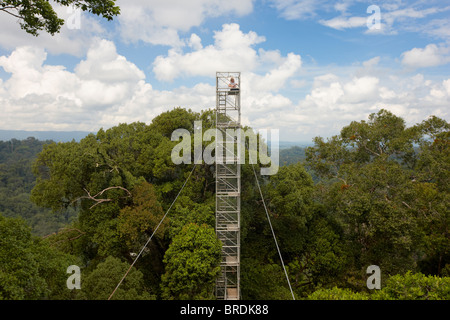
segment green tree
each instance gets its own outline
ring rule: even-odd
[[[404,120],[385,110],[369,115],[369,121],[353,122],[342,129],[340,135],[334,136],[326,142],[320,137],[315,138],[315,146],[306,149],[307,164],[321,180],[316,186],[316,197],[342,229],[347,249],[353,261],[353,268],[349,272],[348,278],[361,277],[363,268],[371,264],[377,264],[386,272],[393,274],[417,269],[417,257],[423,257],[424,243],[424,234],[431,232],[422,226],[430,227],[431,223],[439,221],[438,227],[432,228],[430,237],[439,242],[439,255],[442,260],[448,250],[448,212],[443,208],[448,200],[448,191],[441,188],[440,192],[432,192],[438,184],[443,187],[433,170],[438,171],[440,176],[449,174],[444,164],[448,150],[448,143],[440,143],[448,127],[445,121],[434,117],[416,126],[406,127]],[[426,135],[431,133],[439,135],[438,141],[430,143]],[[431,208],[435,218],[431,218],[430,211],[424,207]],[[434,173],[426,178],[425,172]],[[431,151],[440,153],[431,155]],[[424,224],[424,218],[429,224]]]
[[[288,300],[293,299],[287,284],[285,275],[281,265],[278,261],[270,263],[261,263],[261,259],[247,258],[242,259],[241,276],[241,289],[244,300]]]
[[[338,226],[318,207],[313,211],[314,216],[308,224],[304,236],[306,239],[304,246],[287,265],[287,269],[291,280],[291,284],[298,297],[304,297],[319,286],[341,285],[343,281],[343,277],[347,271],[349,260],[347,249],[342,240],[343,236]]]
[[[134,254],[140,250],[180,190],[182,185],[192,169],[192,165],[175,165],[171,159],[171,149],[179,142],[171,140],[171,132],[178,128],[184,128],[193,133],[193,121],[203,119],[205,128],[211,125],[210,112],[196,113],[179,107],[158,116],[149,125],[139,122],[128,124],[120,124],[107,130],[100,129],[96,134],[90,134],[79,142],[53,143],[45,146],[32,166],[36,177],[36,184],[31,193],[31,199],[38,205],[52,209],[56,214],[67,208],[75,208],[78,212],[77,218],[66,228],[48,238],[48,241],[61,250],[79,256],[85,265],[95,266],[109,255],[131,263]],[[214,225],[214,199],[213,166],[199,165],[192,175],[190,180],[179,199],[135,266],[143,274],[145,285],[150,288],[160,288],[161,276],[164,272],[163,257],[171,241],[181,230],[184,224],[191,222]],[[159,291],[155,290],[155,294],[160,295]]]
[[[43,0],[2,0],[0,3],[0,11],[18,18],[21,28],[32,35],[36,36],[43,30],[53,35],[59,32],[61,27],[64,23],[63,19],[59,18],[52,5],[49,1]],[[120,11],[119,7],[115,5],[115,0],[55,0],[54,2],[63,6],[73,6],[80,9],[102,17],[108,20],[112,20],[114,16],[118,15]]]
[[[10,300],[33,299],[67,299],[71,297],[70,290],[67,289],[66,282],[68,275],[66,271],[69,266],[76,263],[77,259],[69,255],[60,252],[41,239],[31,234],[31,228],[27,226],[23,220],[19,218],[6,218],[0,215],[0,295],[0,299]]]
[[[409,271],[407,273],[402,275],[400,274],[389,277],[381,290],[377,290],[371,295],[371,299],[382,300],[450,300],[450,277],[425,276],[423,273],[413,273]]]
[[[450,235],[449,231],[450,221],[450,214],[448,209],[450,206],[450,188],[449,184],[450,178],[450,125],[446,121],[433,116],[426,120],[416,126],[421,131],[421,136],[418,142],[420,155],[417,161],[414,177],[415,183],[415,188],[417,196],[411,206],[417,208],[418,216],[418,222],[424,235],[423,239],[424,245],[425,256],[420,263],[423,272],[440,275],[445,268],[450,268]]]
[[[369,300],[370,296],[366,293],[353,292],[353,291],[347,288],[342,288],[334,287],[330,289],[321,288],[317,290],[310,294],[307,298],[309,300]]]
[[[144,284],[143,275],[139,270],[132,268],[115,292],[114,291],[119,283],[129,268],[129,264],[120,260],[120,259],[109,256],[105,260],[105,261],[98,264],[95,269],[86,276],[82,276],[81,281],[81,291],[77,294],[77,299],[88,300],[106,300],[114,293],[111,298],[113,300],[149,300],[155,298],[148,291]]]
[[[125,207],[121,210],[118,218],[118,230],[122,239],[124,239],[129,247],[136,247],[136,243],[140,244],[142,241],[142,235],[149,236],[148,232],[153,232],[153,231],[159,223],[163,216],[163,212],[160,203],[159,203],[153,186],[147,182],[144,182],[134,187],[133,192],[133,204]],[[163,239],[165,231],[164,230],[164,225],[158,229],[154,239]]]
[[[39,141],[33,138],[29,138],[24,140],[19,140],[13,139],[9,141],[0,141],[0,211],[7,217],[22,217],[32,228],[32,233],[40,236],[44,236],[56,231],[65,225],[73,218],[75,214],[74,210],[65,210],[58,215],[53,214],[50,210],[39,207],[30,201],[30,192],[34,186],[35,180],[31,167],[33,162],[36,158],[38,153],[42,151],[43,145],[51,143],[50,141]]]
[[[164,261],[166,265],[166,271],[162,278],[162,297],[165,299],[193,299],[197,300],[210,299],[214,298],[214,292],[215,280],[220,272],[221,244],[215,234],[214,229],[206,225],[199,225],[191,223],[183,228],[179,234],[175,236],[164,256]]]
[[[179,234],[185,225],[192,223],[200,225],[205,224],[213,228],[215,227],[215,217],[214,213],[215,207],[215,197],[210,197],[203,203],[198,203],[193,201],[192,198],[185,194],[190,192],[187,189],[177,200],[171,210],[171,213],[169,219],[170,222],[169,237],[172,238]],[[185,186],[189,189],[189,183]]]
[[[334,287],[329,289],[325,288],[319,288],[307,297],[311,300],[399,300],[450,300],[450,277],[425,276],[423,273],[413,273],[409,270],[407,273],[390,276],[384,283],[380,290],[373,290],[369,293],[365,291],[359,292],[352,291],[351,289]]]
[[[260,178],[263,184],[263,192],[274,231],[288,272],[291,285],[297,297],[303,297],[318,285],[325,283],[337,283],[347,263],[346,249],[343,245],[339,227],[327,215],[322,206],[314,202],[313,194],[314,190],[313,180],[300,162],[279,168],[278,174],[267,178]],[[291,295],[274,241],[260,196],[259,190],[249,194],[248,190],[253,190],[257,187],[249,185],[243,188],[242,237],[242,290],[244,298],[253,299],[290,299]]]

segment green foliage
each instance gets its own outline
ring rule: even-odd
[[[142,273],[138,270],[132,268],[124,280],[114,293],[117,285],[129,268],[129,264],[125,262],[120,261],[120,259],[109,256],[104,262],[99,263],[95,269],[86,276],[82,277],[81,289],[79,293],[77,293],[77,299],[86,300],[105,300],[109,298],[114,291],[111,300],[149,300],[154,298],[145,287]]]
[[[317,185],[317,200],[322,203],[335,221],[341,226],[348,252],[350,253],[353,265],[349,274],[355,274],[363,267],[372,264],[377,264],[387,273],[395,274],[417,269],[423,260],[430,260],[440,261],[433,272],[438,273],[448,260],[449,246],[448,221],[448,188],[443,180],[448,181],[448,133],[449,125],[443,120],[433,117],[415,126],[409,128],[405,126],[404,120],[385,110],[369,116],[369,121],[353,122],[341,130],[341,135],[333,137],[326,142],[321,138],[316,138],[314,147],[306,148],[307,166],[322,180]]]
[[[30,201],[30,193],[35,184],[35,179],[31,167],[39,152],[41,152],[44,145],[51,143],[51,141],[39,141],[33,138],[29,138],[21,141],[14,139],[7,141],[0,141],[0,212],[7,217],[22,217],[32,228],[32,233],[41,236],[51,234],[71,221],[76,214],[75,210],[72,209],[60,211],[57,215],[46,209],[38,207],[37,205]]]
[[[173,131],[177,129],[185,129],[192,133],[194,132],[194,120],[200,120],[199,116],[192,112],[190,109],[188,110],[179,107],[174,109],[170,112],[165,112],[157,116],[152,120],[152,124],[150,125],[150,129],[155,131],[159,133],[166,138],[170,139]]]
[[[57,212],[65,208],[73,207],[79,211],[78,218],[66,229],[48,238],[48,241],[64,251],[80,256],[85,263],[97,263],[109,255],[132,261],[132,253],[136,253],[146,241],[179,191],[190,170],[188,166],[175,166],[171,160],[171,151],[176,142],[170,140],[171,130],[182,127],[193,131],[193,120],[206,118],[204,124],[208,125],[208,112],[197,114],[178,107],[155,118],[149,126],[142,123],[121,124],[106,131],[102,129],[96,134],[90,134],[79,142],[55,143],[45,146],[33,165],[33,171],[37,177],[36,184],[32,191],[32,200],[41,206],[47,207]],[[142,268],[146,283],[158,289],[162,271],[162,257],[167,249],[171,238],[178,234],[184,224],[191,222],[214,224],[212,171],[206,165],[201,169],[196,170],[171,214],[161,226],[138,264]],[[167,228],[170,222],[173,228]]]
[[[369,294],[365,293],[354,292],[347,288],[342,288],[334,287],[330,289],[319,289],[314,292],[307,297],[308,300],[369,300]]]
[[[450,277],[425,276],[423,273],[413,273],[409,271],[403,275],[394,275],[388,279],[382,289],[374,292],[371,296],[372,299],[385,300],[450,300]]]
[[[163,212],[161,206],[158,201],[153,186],[146,182],[141,183],[143,184],[136,185],[133,191],[133,204],[122,208],[118,217],[118,228],[121,238],[125,239],[129,246],[137,241],[140,235],[149,231],[154,230],[163,216]],[[163,238],[164,232],[164,227],[160,227],[155,237]]]
[[[305,236],[306,240],[304,248],[288,265],[287,268],[291,278],[291,282],[298,296],[303,297],[317,286],[324,285],[338,284],[342,282],[342,275],[349,266],[348,259],[348,253],[345,246],[342,242],[342,236],[338,227],[317,208],[314,217],[309,224]]]
[[[246,259],[242,261],[241,274],[241,289],[244,300],[281,300],[279,299],[288,300],[293,298],[286,283],[286,278],[280,263],[276,262],[262,264],[258,259]]]
[[[313,182],[311,177],[300,163],[281,167],[277,175],[270,176],[270,183],[267,190],[270,198],[270,204],[276,211],[278,216],[304,216],[304,223],[308,219],[309,207],[311,204],[313,188]]]
[[[0,3],[0,10],[20,19],[20,25],[26,32],[36,36],[43,30],[53,35],[59,32],[61,27],[64,23],[63,19],[59,18],[49,1],[43,0],[2,0]],[[115,0],[110,0],[106,1],[102,0],[55,0],[55,2],[63,6],[73,6],[80,9],[102,17],[108,20],[112,20],[114,16],[118,15],[120,11],[119,7],[115,5]]]
[[[204,203],[196,203],[192,201],[190,197],[186,196],[180,196],[170,212],[172,212],[170,222],[169,237],[172,238],[180,233],[180,232],[186,224],[193,223],[200,225],[206,224],[212,228],[216,227],[215,226],[215,202],[213,202],[214,198],[210,197],[209,201]]]
[[[311,213],[313,182],[311,178],[300,163],[291,165],[280,167],[278,174],[271,176],[265,192],[267,198],[268,208],[273,216],[271,219],[279,237],[280,245],[284,251],[295,254],[300,250],[304,244],[305,238],[298,234],[305,231],[307,222],[311,219]],[[265,227],[268,233],[268,223],[266,222]],[[267,221],[265,217],[263,221]]]
[[[162,278],[162,297],[165,299],[193,299],[197,300],[210,299],[214,298],[214,292],[215,280],[220,271],[221,247],[221,243],[216,237],[214,229],[206,225],[199,225],[192,223],[184,226],[180,233],[175,236],[164,257],[164,261],[166,264],[166,271]]]
[[[255,167],[268,211],[295,296],[300,299],[386,299],[444,297],[449,287],[446,278],[421,279],[416,272],[444,276],[450,274],[449,199],[449,124],[434,116],[408,129],[402,119],[383,109],[365,121],[353,122],[342,129],[340,134],[327,140],[317,137],[314,146],[306,149],[306,161],[286,164],[274,176],[259,176],[259,164]],[[193,121],[202,119],[204,131],[213,126],[211,109],[201,113],[175,108],[156,117],[149,125],[139,122],[119,125],[87,136],[79,142],[57,143],[42,143],[32,140],[0,143],[0,210],[11,216],[22,216],[35,228],[53,223],[52,234],[41,241],[33,237],[23,223],[4,221],[8,243],[0,248],[0,259],[8,267],[0,271],[0,294],[3,299],[50,298],[106,299],[167,211],[193,168],[192,164],[175,165],[171,159],[171,150],[179,142],[170,140],[172,131],[181,127],[193,133]],[[130,273],[130,283],[124,282],[116,293],[115,299],[212,299],[220,260],[220,244],[214,232],[215,188],[214,165],[201,164],[196,166],[183,191]],[[273,238],[251,164],[242,164],[241,170],[241,294],[246,299],[292,299]],[[378,265],[384,274],[403,274],[412,270],[411,278],[383,278],[383,290],[367,294],[365,269],[372,264]],[[65,289],[67,261],[74,258],[82,268],[82,290],[77,292]],[[30,190],[33,203],[26,203]],[[47,208],[40,212],[36,205]]]
[[[293,164],[298,162],[302,162],[306,159],[305,152],[305,148],[300,147],[296,146],[295,146],[285,149],[280,149],[279,152],[279,161],[280,165],[286,165]]]
[[[62,253],[51,247],[47,243],[31,234],[31,230],[22,219],[16,218],[6,218],[0,215],[0,267],[0,300],[19,299],[64,299],[70,297],[70,291],[66,289],[67,267],[77,262],[75,258]]]
[[[330,289],[320,288],[308,296],[309,300],[450,300],[450,277],[425,276],[421,273],[413,273],[409,271],[405,274],[398,274],[388,278],[383,286],[380,290],[374,290],[370,293],[364,292],[355,292],[347,288],[342,288],[334,287]]]

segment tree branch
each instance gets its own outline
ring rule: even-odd
[[[84,188],[83,187],[84,190],[87,194],[87,196],[83,196],[76,199],[77,200],[72,201],[72,203],[81,199],[89,199],[95,201],[96,203],[89,208],[91,209],[101,203],[113,201],[113,199],[107,198],[96,198],[101,195],[105,192],[112,189],[120,189],[126,191],[128,195],[125,197],[132,197],[132,195],[130,191],[123,187],[119,186],[113,186],[105,189],[104,189],[96,194],[97,195],[92,196],[89,191]]]
[[[61,231],[61,233],[73,231],[77,231],[79,234],[76,236],[71,238],[65,239],[60,240],[53,243],[49,246],[53,246],[62,242],[71,241],[75,240],[79,238],[85,234],[87,234],[86,233],[77,228],[62,228]],[[52,234],[45,237],[44,238],[48,237],[55,234],[55,233]]]
[[[18,10],[17,7],[13,6],[4,6],[6,7],[2,7],[1,6],[0,11],[4,11],[4,12],[9,14],[17,18],[22,19],[23,19],[23,17],[14,13],[13,13],[7,10],[10,9],[14,9]]]
[[[410,209],[412,208],[404,201],[402,201],[402,205],[403,204]]]
[[[379,156],[382,154],[379,154],[370,149],[364,144],[363,146],[366,151],[368,151],[373,154],[377,156]]]

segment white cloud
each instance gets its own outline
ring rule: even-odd
[[[449,40],[450,38],[450,23],[449,19],[433,19],[421,27],[421,31],[430,36],[434,38]]]
[[[76,127],[80,130],[89,130],[101,124],[105,114],[130,99],[144,77],[143,73],[123,57],[117,54],[115,47],[111,42],[104,40],[99,41],[89,49],[86,60],[80,62],[73,73],[60,66],[45,65],[47,53],[42,49],[30,46],[20,47],[15,50],[8,56],[0,56],[0,65],[6,72],[11,73],[11,77],[2,83],[2,88],[0,97],[3,117],[0,121],[0,127],[12,129],[56,129]]]
[[[281,16],[288,20],[303,19],[314,17],[319,9],[323,9],[324,7],[328,7],[332,5],[327,5],[327,1],[321,0],[271,0],[276,9],[281,12]]]
[[[158,56],[153,63],[153,71],[158,80],[169,81],[181,76],[211,76],[218,70],[236,70],[249,71],[255,69],[258,64],[258,54],[252,46],[265,41],[264,37],[258,36],[255,32],[251,31],[247,33],[241,31],[239,25],[233,23],[223,25],[222,30],[214,33],[215,44],[204,47],[197,46],[202,41],[194,36],[195,41],[198,49],[184,54],[180,49],[170,49],[167,56]]]
[[[446,79],[448,80],[444,80],[442,84],[448,96],[450,97],[450,79]]]
[[[113,42],[96,38],[92,43],[85,57],[69,72],[64,66],[47,64],[47,51],[33,46],[18,47],[10,55],[0,57],[0,67],[12,75],[8,79],[0,82],[0,104],[2,108],[1,129],[98,130],[100,126],[107,127],[116,125],[120,122],[142,121],[150,122],[152,118],[162,112],[177,106],[182,106],[198,111],[215,106],[215,87],[209,83],[199,83],[192,87],[180,87],[169,90],[155,90],[151,84],[146,81],[144,73],[135,65],[117,53],[116,48]],[[215,33],[215,44],[203,47],[200,37],[192,34],[190,41],[192,52],[184,53],[171,48],[166,56],[155,60],[156,76],[170,80],[182,75],[194,76],[199,75],[207,75],[212,80],[215,72],[221,68],[228,70],[233,62],[237,70],[242,69],[243,89],[245,93],[242,99],[245,109],[243,116],[252,125],[266,125],[269,118],[263,114],[293,108],[293,102],[278,91],[291,81],[301,66],[301,57],[293,53],[283,56],[279,51],[257,50],[252,46],[264,42],[264,38],[251,31],[246,33],[242,32],[237,24],[228,24]],[[261,61],[271,66],[262,68]],[[166,71],[171,69],[175,70],[174,75]],[[216,61],[223,61],[219,66]]]
[[[340,17],[336,17],[329,20],[321,20],[319,21],[321,24],[334,29],[340,30],[350,28],[361,27],[365,27],[367,24],[367,17],[348,17],[338,16]]]
[[[241,71],[242,104],[246,107],[247,119],[251,120],[253,125],[265,123],[260,116],[261,113],[270,112],[293,106],[292,100],[279,93],[301,68],[302,61],[300,55],[289,53],[284,57],[276,50],[255,49],[254,46],[263,42],[265,38],[252,31],[244,33],[237,24],[224,24],[221,31],[216,31],[214,35],[214,43],[204,47],[200,45],[201,39],[196,35],[191,35],[190,43],[196,44],[190,46],[195,50],[185,53],[179,49],[171,48],[166,56],[158,56],[153,63],[153,70],[157,79],[164,81],[171,81],[180,77],[206,76],[212,79],[216,71],[225,70],[237,70]],[[215,90],[211,89],[208,93],[214,95]],[[212,101],[212,107],[214,107],[214,101]]]
[[[201,39],[197,34],[193,33],[190,38],[188,43],[189,45],[192,49],[197,51],[202,49],[203,47],[201,41]]]
[[[191,1],[175,0],[150,0],[146,1],[138,0],[120,0],[116,2],[121,7],[121,13],[118,17],[120,34],[125,42],[135,42],[142,41],[154,44],[165,45],[176,47],[183,46],[184,42],[180,38],[178,32],[187,32],[193,27],[199,26],[209,17],[218,17],[224,15],[233,15],[242,16],[253,12],[253,0],[230,0],[226,1],[214,0],[195,0]]]
[[[90,49],[87,54],[86,60],[81,61],[75,68],[76,75],[83,80],[96,80],[107,83],[124,82],[134,82],[145,78],[144,74],[137,66],[130,62],[123,56],[117,54],[115,46],[113,42],[105,40],[98,40]]]
[[[0,46],[9,50],[26,45],[38,46],[53,54],[67,53],[79,57],[83,56],[90,46],[92,37],[102,37],[119,35],[124,43],[135,43],[141,41],[157,45],[167,45],[173,47],[181,47],[186,44],[184,40],[180,38],[179,32],[187,32],[193,27],[201,26],[207,18],[223,16],[236,16],[240,17],[253,12],[253,0],[229,0],[225,2],[218,0],[194,0],[190,1],[174,0],[119,0],[115,2],[121,9],[120,15],[114,17],[114,21],[108,22],[108,26],[116,26],[115,31],[106,31],[99,22],[103,19],[89,13],[80,12],[80,28],[70,29],[67,24],[61,27],[61,32],[52,36],[42,31],[38,38],[28,34],[20,28],[17,18],[3,13],[0,22]],[[66,20],[71,20],[74,14],[71,8],[52,3],[58,16]]]
[[[288,131],[286,139],[297,140],[306,140],[301,138],[318,136],[329,137],[338,133],[342,127],[347,125],[352,121],[366,120],[370,113],[378,112],[382,108],[390,111],[399,116],[404,118],[408,125],[413,125],[425,119],[430,115],[434,115],[447,119],[449,115],[448,106],[450,99],[450,79],[438,82],[427,79],[419,73],[413,77],[405,76],[392,76],[380,73],[377,77],[371,75],[349,76],[343,74],[329,73],[315,77],[310,91],[294,105],[287,108],[285,113],[276,113],[277,116],[270,118],[276,123],[280,124],[285,138]],[[367,67],[369,71],[374,68],[374,64],[370,63]]]
[[[276,8],[282,12],[282,16],[288,19],[303,19],[307,17],[316,16],[318,11],[331,12],[332,8],[340,14],[332,19],[321,19],[317,21],[323,25],[337,30],[341,30],[353,28],[363,28],[366,34],[398,34],[401,32],[413,32],[422,33],[433,36],[437,38],[449,40],[450,32],[448,19],[433,19],[429,21],[424,21],[424,19],[450,10],[450,6],[443,4],[434,2],[429,4],[423,3],[412,5],[408,3],[385,1],[379,3],[367,4],[368,9],[370,5],[376,5],[380,9],[378,13],[372,11],[362,15],[360,10],[357,11],[351,10],[354,5],[362,1],[350,0],[346,0],[337,3],[331,7],[328,3],[324,3],[311,1],[292,1],[273,0],[277,4]],[[374,17],[379,14],[378,28],[368,28],[367,24],[371,24]],[[296,6],[301,7],[300,14],[297,14]]]
[[[268,72],[263,76],[258,75],[254,73],[245,73],[248,82],[248,86],[244,88],[250,92],[259,92],[263,91],[265,92],[278,91],[284,87],[287,80],[293,77],[300,68],[302,63],[300,56],[292,53],[289,53],[283,61],[277,68],[273,69]]]
[[[423,48],[414,48],[409,51],[404,52],[402,55],[402,64],[406,66],[414,68],[431,67],[446,64],[450,62],[450,47],[439,46],[439,47],[435,44],[430,44]]]
[[[343,88],[345,93],[345,97],[344,102],[357,103],[374,100],[378,94],[378,87],[379,79],[375,77],[364,76],[359,78],[354,78],[350,81],[346,83]]]
[[[389,89],[390,88],[385,87],[381,87],[379,88],[379,92],[380,98],[384,101],[388,101],[393,99],[397,97],[397,95],[394,91]]]
[[[381,57],[377,56],[373,58],[363,62],[363,66],[366,68],[371,68],[377,66],[379,64],[380,58]]]
[[[446,118],[450,96],[450,80],[431,80],[420,73],[412,77],[407,73],[396,73],[379,64],[382,60],[379,56],[348,67],[324,67],[305,70],[300,54],[263,49],[265,37],[252,31],[243,32],[237,24],[224,24],[221,30],[215,31],[213,43],[209,44],[194,32],[181,41],[178,37],[178,31],[215,13],[204,11],[204,15],[178,25],[162,15],[160,25],[173,33],[175,40],[181,43],[155,59],[152,66],[155,77],[162,81],[170,81],[185,77],[208,77],[208,83],[198,83],[191,87],[182,86],[165,90],[156,90],[145,78],[144,72],[125,57],[118,54],[114,42],[94,38],[83,45],[89,45],[87,52],[71,72],[61,65],[47,65],[47,51],[41,46],[19,46],[10,55],[0,57],[0,67],[12,75],[7,79],[0,81],[0,103],[2,115],[0,125],[1,129],[22,129],[97,130],[102,126],[107,128],[122,122],[143,121],[148,123],[157,115],[178,105],[198,111],[215,106],[214,73],[219,70],[242,70],[242,118],[244,124],[257,128],[279,128],[283,140],[306,140],[317,135],[328,136],[338,133],[341,128],[354,120],[367,119],[367,115],[382,108],[391,110],[412,124],[421,121],[431,114]],[[412,61],[432,61],[440,63],[448,56],[445,46],[430,45],[425,48],[404,53],[402,62],[406,65]],[[165,4],[154,1],[155,9],[147,8],[147,12],[161,12]],[[193,1],[191,6],[206,5],[205,1]],[[341,5],[340,10],[345,13],[348,6]],[[317,76],[308,78],[308,72],[312,72]],[[223,9],[220,14],[235,11]],[[143,31],[135,38],[142,40]],[[130,1],[129,7],[137,1]]]
[[[96,18],[89,14],[81,12],[79,14],[79,29],[69,29],[67,23],[61,27],[60,32],[52,36],[44,31],[40,32],[38,37],[32,36],[21,29],[17,18],[11,16],[7,14],[2,13],[0,21],[0,47],[11,50],[21,46],[31,46],[43,49],[52,54],[68,54],[80,57],[85,54],[91,43],[92,38],[96,36],[103,36],[106,32],[99,23]],[[67,20],[74,14],[70,8],[61,6],[57,4],[53,4],[55,10],[60,18]]]
[[[0,67],[12,75],[8,79],[0,82],[0,103],[1,109],[0,128],[5,129],[46,130],[97,130],[101,127],[108,128],[122,122],[144,121],[149,122],[156,116],[162,112],[180,105],[198,111],[215,105],[215,88],[209,84],[197,84],[192,88],[182,87],[167,91],[154,90],[151,84],[145,81],[145,75],[138,67],[117,53],[115,45],[110,41],[97,39],[89,49],[85,58],[78,63],[73,72],[67,70],[62,66],[46,64],[47,52],[41,48],[29,46],[19,47],[8,56],[0,56]]]
[[[53,94],[61,88],[66,88],[66,84],[75,80],[73,76],[64,70],[65,68],[61,66],[44,66],[43,63],[46,59],[47,54],[44,50],[35,47],[27,46],[18,48],[8,57],[0,57],[0,66],[7,72],[12,74],[11,78],[4,82],[4,87],[12,98],[22,98],[30,94]]]

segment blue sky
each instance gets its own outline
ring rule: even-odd
[[[53,37],[42,33],[37,39],[21,30],[16,20],[2,13],[0,24],[0,106],[2,113],[0,129],[45,130],[72,130],[95,131],[125,122],[141,121],[148,123],[157,115],[178,105],[197,111],[215,107],[215,71],[242,71],[242,114],[244,123],[258,129],[280,129],[280,140],[309,142],[316,136],[329,137],[339,133],[340,129],[351,122],[366,119],[369,114],[385,108],[404,118],[409,126],[434,115],[449,120],[450,81],[450,1],[374,1],[342,0],[336,1],[314,0],[195,0],[191,1],[169,0],[118,0],[122,14],[110,23],[84,13],[68,11],[65,7],[58,8],[58,14],[75,23],[75,28],[63,27],[60,34]]]

